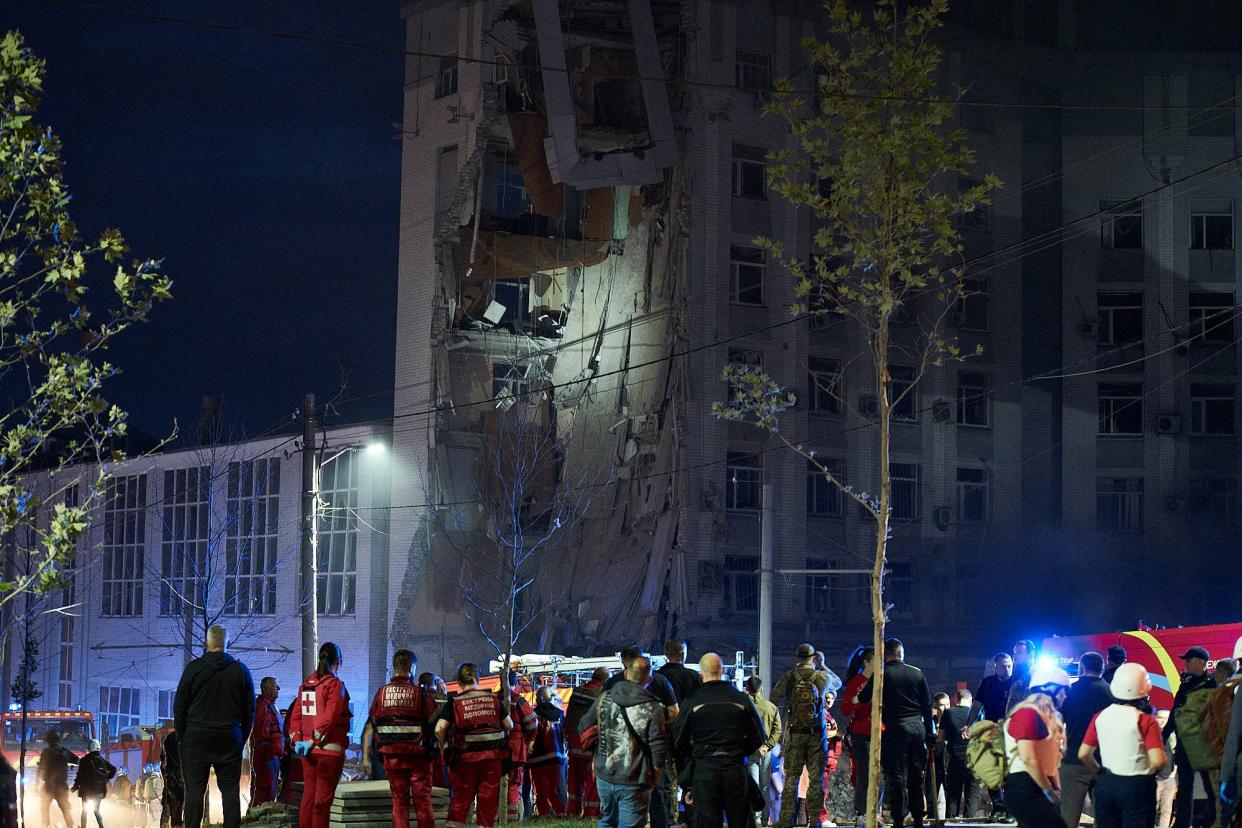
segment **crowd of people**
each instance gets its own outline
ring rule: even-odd
[[[1228,828],[1238,799],[1242,714],[1237,657],[1214,662],[1204,647],[1189,647],[1171,711],[1151,709],[1152,677],[1119,646],[1082,654],[1070,672],[1053,660],[1037,660],[1033,642],[1023,641],[992,659],[993,671],[975,688],[933,694],[924,672],[906,662],[903,642],[890,638],[880,654],[863,645],[850,656],[843,682],[826,668],[824,655],[808,643],[796,648],[793,664],[766,695],[759,677],[746,678],[743,692],[725,680],[721,657],[707,652],[691,670],[685,641],[670,641],[660,670],[636,646],[623,649],[617,675],[601,667],[564,702],[551,687],[537,687],[533,706],[518,689],[517,674],[510,673],[508,695],[483,689],[474,663],[457,667],[455,693],[434,673],[417,674],[416,655],[405,648],[393,654],[391,679],[373,696],[364,729],[361,770],[368,776],[387,779],[392,795],[392,824],[435,828],[432,787],[449,788],[448,826],[464,828],[472,809],[477,826],[494,828],[507,784],[507,818],[579,816],[599,820],[600,828],[747,826],[834,826],[824,799],[833,784],[849,784],[858,826],[865,824],[869,787],[878,786],[880,824],[921,826],[928,820],[988,817],[1027,828],[1078,828],[1089,799],[1100,828]],[[257,697],[248,668],[227,653],[227,632],[212,626],[203,656],[187,664],[175,695],[173,731],[164,738],[160,769],[146,767],[134,801],[161,800],[163,826],[200,828],[209,773],[218,780],[226,828],[240,825],[242,752],[250,744],[251,806],[294,799],[294,783],[301,782],[298,817],[301,828],[325,828],[349,744],[352,710],[348,691],[339,675],[344,653],[334,642],[320,646],[317,667],[302,683],[285,717],[277,706],[280,688],[274,677],[263,678]],[[91,816],[104,828],[100,806],[117,772],[100,754],[97,741],[82,758],[63,748],[53,731],[38,764],[44,826],[55,804],[70,825],[68,766],[78,765],[74,788],[82,800],[82,828]],[[870,776],[873,701],[877,674],[882,672],[881,775]],[[843,753],[849,757],[849,778],[836,783],[833,774]]]

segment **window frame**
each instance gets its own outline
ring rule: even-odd
[[[767,166],[766,151],[761,148],[736,143],[732,144],[731,168],[731,197],[760,201],[768,201]],[[747,177],[754,174],[757,167],[759,177],[757,193],[747,183],[754,183]]]
[[[991,428],[990,415],[991,400],[990,387],[990,376],[986,373],[974,371],[957,371],[956,404],[956,425],[972,428]],[[971,421],[968,415],[973,411],[982,407],[982,422]],[[975,378],[979,381],[970,381],[966,378]]]
[[[1234,229],[1234,218],[1232,210],[1227,213],[1209,210],[1192,210],[1190,216],[1190,250],[1235,250]],[[1221,218],[1228,219],[1228,244],[1224,246],[1208,245],[1208,224],[1210,219],[1219,219]]]
[[[1143,205],[1141,200],[1101,200],[1100,205],[1100,248],[1108,250],[1139,251],[1144,250],[1145,236],[1143,225]],[[1119,235],[1123,236],[1132,231],[1137,228],[1138,243],[1119,246],[1117,240]],[[1127,221],[1122,233],[1117,232],[1119,220],[1138,220],[1132,224]]]
[[[1144,432],[1143,423],[1143,403],[1144,395],[1142,383],[1097,383],[1097,436],[1108,437],[1119,436],[1123,437],[1142,436]],[[1125,414],[1127,424],[1133,419],[1135,430],[1118,430],[1117,419],[1120,414]],[[1121,389],[1128,389],[1124,394]]]
[[[956,300],[956,309],[958,320],[956,327],[960,330],[987,332],[990,328],[990,310],[987,279],[964,279],[963,284],[963,294]],[[970,307],[981,305],[982,325],[977,325],[977,319],[972,318],[981,314],[977,308],[972,314]]]
[[[1097,476],[1097,530],[1112,532],[1141,532],[1144,527],[1144,506],[1145,486],[1144,477],[1127,477]],[[1115,507],[1117,521],[1103,521],[1102,516],[1113,511]],[[1106,508],[1106,504],[1112,504]]]
[[[1191,291],[1188,296],[1188,322],[1187,337],[1190,342],[1217,343],[1231,343],[1235,340],[1236,310],[1236,295],[1226,291]]]
[[[529,398],[532,392],[532,383],[527,374],[528,366],[523,364],[511,362],[497,362],[492,364],[492,381],[493,399],[501,399],[507,390],[510,397],[516,401]]]
[[[813,414],[840,414],[844,412],[845,391],[844,386],[844,368],[841,360],[834,357],[810,356],[808,360],[807,372],[808,380],[808,411]]]
[[[734,554],[726,554],[724,558],[723,573],[725,605],[731,613],[759,613],[759,570],[760,561],[758,555]]]
[[[161,515],[161,561],[158,617],[181,617],[185,611],[185,596],[192,591],[194,604],[202,607],[206,603],[211,536],[212,482],[210,465],[163,469],[163,493]]]
[[[905,463],[889,462],[889,472],[892,496],[890,506],[892,520],[907,522],[914,522],[922,519],[921,465],[916,463]],[[897,507],[897,488],[899,482],[910,487],[910,514],[899,514]],[[897,473],[898,467],[908,471],[902,474]]]
[[[890,418],[893,422],[910,423],[917,423],[919,419],[917,371],[912,366],[894,365],[889,365]],[[902,391],[898,389],[898,385],[909,388],[909,392],[902,398]],[[899,378],[899,373],[905,376]]]
[[[759,512],[762,508],[763,463],[761,457],[751,452],[726,451],[725,510],[729,512],[750,513]],[[743,473],[739,480],[739,472]]]
[[[1192,436],[1209,437],[1236,437],[1237,399],[1236,386],[1230,383],[1191,382],[1189,387],[1191,419],[1190,432]],[[1228,412],[1228,430],[1208,430],[1208,406],[1215,404],[1223,406],[1227,403]],[[1218,416],[1223,412],[1216,412]]]
[[[830,481],[813,460],[807,460],[807,492],[806,513],[809,518],[824,519],[843,519],[845,515],[845,495],[841,488]],[[819,462],[824,466],[839,480],[844,480],[845,461],[839,458],[819,458]]]
[[[1100,346],[1122,346],[1144,341],[1144,298],[1143,291],[1099,291],[1097,295],[1097,319],[1099,327],[1097,341]],[[1130,333],[1125,339],[1119,337],[1117,333],[1118,328],[1133,328],[1132,323],[1137,319],[1137,334]]]
[[[737,47],[735,51],[735,85],[738,90],[763,93],[773,91],[772,53],[761,50],[749,49]]]
[[[114,739],[121,730],[139,726],[141,722],[141,688],[125,687],[118,685],[100,685],[99,687],[99,707],[97,719],[101,736],[106,726],[109,736]]]
[[[459,68],[460,62],[457,53],[440,56],[435,77],[434,99],[439,99],[457,94],[459,85]]]
[[[280,458],[272,457],[230,463],[227,471],[225,552],[226,570],[224,585],[224,615],[230,617],[275,616],[279,558]]]
[[[361,485],[360,458],[356,447],[342,452],[329,462],[318,465],[320,477],[318,491],[324,506],[318,534],[317,551],[317,612],[322,617],[351,617],[357,615],[359,522],[357,515]],[[345,485],[339,485],[343,473]]]
[[[839,617],[843,610],[840,602],[834,599],[832,583],[834,576],[808,573],[804,576],[804,609],[807,616],[813,623],[815,619],[830,620]],[[806,558],[806,569],[833,570],[841,568],[838,561],[818,558]]]
[[[955,475],[956,503],[956,520],[959,525],[987,525],[990,521],[990,474],[986,468],[979,467],[957,466]],[[982,497],[981,509],[977,511],[967,509],[968,498],[979,493]],[[978,476],[977,480],[963,480],[963,472]]]
[[[730,270],[731,276],[730,301],[734,304],[759,307],[766,306],[766,253],[763,249],[749,245],[730,244]],[[743,298],[742,276],[743,270],[756,272],[758,281],[757,288],[753,285],[745,289],[748,295],[757,291],[757,298]],[[756,258],[745,258],[753,253]]]
[[[1209,519],[1219,525],[1236,526],[1238,514],[1238,481],[1237,477],[1221,476],[1195,476],[1190,478],[1187,490],[1187,499],[1190,513],[1196,517]],[[1218,487],[1225,491],[1217,491]]]
[[[147,492],[148,482],[146,472],[132,475],[119,475],[109,478],[105,485],[103,529],[104,533],[101,549],[103,568],[101,579],[101,616],[114,618],[142,617],[144,613],[144,584],[148,578],[145,566]]]

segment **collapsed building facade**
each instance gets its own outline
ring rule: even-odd
[[[403,9],[407,31],[394,450],[413,475],[393,496],[392,554],[409,554],[393,619],[393,642],[413,642],[429,666],[494,655],[479,628],[486,563],[469,551],[505,545],[505,509],[536,528],[563,526],[529,569],[531,584],[513,610],[527,621],[517,650],[599,655],[635,641],[652,648],[673,634],[726,653],[757,648],[760,485],[774,485],[776,580],[776,652],[807,638],[837,653],[870,636],[866,579],[812,571],[866,567],[870,563],[871,523],[796,458],[750,426],[716,420],[711,405],[729,396],[720,371],[727,362],[759,364],[800,396],[784,430],[829,458],[857,488],[874,487],[875,452],[866,422],[871,384],[861,330],[819,320],[791,322],[792,284],[753,241],[767,236],[803,256],[814,229],[809,218],[766,190],[765,155],[788,141],[781,123],[760,115],[775,76],[790,76],[805,94],[812,88],[799,40],[816,32],[818,4],[584,0],[415,0]],[[1129,624],[1134,610],[1103,600],[1084,610],[1062,594],[1028,589],[1047,560],[1077,580],[1110,561],[1135,574],[1153,561],[1134,551],[1201,544],[1201,508],[1234,519],[1238,462],[1231,394],[1228,433],[1194,434],[1156,425],[1154,412],[1174,409],[1207,381],[1231,388],[1237,372],[1234,344],[1193,387],[1186,356],[1149,343],[1137,382],[1160,394],[1134,426],[1103,419],[1139,363],[1114,359],[1100,384],[1098,355],[1158,334],[1162,312],[1183,330],[1199,296],[1232,294],[1233,272],[1194,273],[1188,226],[1208,198],[1231,223],[1237,180],[1216,179],[1193,196],[1173,189],[1135,209],[1131,198],[1161,184],[1160,150],[1176,143],[1187,171],[1218,161],[1224,145],[1179,119],[1108,117],[1109,110],[1062,115],[1058,103],[1080,101],[1192,108],[1225,70],[1228,54],[1176,58],[1140,43],[1118,58],[1128,71],[1099,76],[1105,49],[1074,25],[1089,6],[1052,0],[1033,4],[966,3],[945,32],[945,91],[964,85],[978,101],[1013,101],[1015,108],[962,107],[961,124],[978,156],[978,176],[995,172],[1007,185],[994,204],[961,219],[967,259],[987,262],[970,272],[972,297],[951,314],[952,334],[982,358],[930,371],[896,418],[893,458],[895,526],[888,587],[893,628],[933,669],[975,672],[980,652],[1030,628],[1015,619],[1078,609],[1084,624]],[[492,491],[514,417],[555,446],[519,493]],[[1147,337],[1097,327],[1135,293]],[[1038,247],[1020,243],[1107,203],[1075,238],[1052,233]],[[1023,382],[1068,364],[1089,369],[1080,376]],[[1158,241],[1127,248],[1136,220]],[[1158,474],[1144,470],[1156,458],[1180,458]],[[1227,104],[1228,135],[1236,136],[1234,103]],[[1202,503],[1184,504],[1183,491],[1202,491]],[[849,406],[815,388],[834,387]]]

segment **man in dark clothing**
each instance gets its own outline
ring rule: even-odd
[[[885,641],[884,681],[882,702],[884,730],[881,743],[881,754],[890,811],[894,825],[901,826],[908,811],[911,815],[914,828],[920,828],[924,818],[923,779],[929,749],[936,736],[931,707],[931,694],[923,671],[904,663],[904,646],[898,638]],[[860,703],[870,704],[874,683],[874,677],[863,689],[859,697]]]
[[[662,772],[657,778],[649,813],[652,828],[669,828],[672,803],[670,773]],[[679,698],[668,678],[656,671],[650,673],[644,688],[665,707],[669,724],[673,722],[679,714]],[[630,665],[638,658],[646,658],[638,647],[626,647],[620,652],[624,671],[612,677],[604,684],[604,690],[608,691],[623,679]]]
[[[983,678],[975,694],[969,718],[971,724],[978,720],[978,716],[981,711],[984,719],[999,722],[1005,718],[1010,690],[1014,682],[1014,665],[1011,656],[1006,653],[997,653],[993,659],[994,674]]]
[[[1178,786],[1174,808],[1175,814],[1173,828],[1189,828],[1194,814],[1195,773],[1202,773],[1202,780],[1208,792],[1208,802],[1212,807],[1212,817],[1208,822],[1215,822],[1214,803],[1217,791],[1210,782],[1207,772],[1196,771],[1191,764],[1183,739],[1180,735],[1174,753],[1174,760],[1178,781]],[[1191,693],[1216,688],[1216,681],[1206,670],[1210,655],[1206,648],[1194,646],[1181,655],[1185,668],[1168,723],[1162,731],[1166,740],[1177,732],[1176,723],[1179,709],[1185,706]]]
[[[73,787],[82,799],[82,828],[88,828],[89,814],[93,813],[99,828],[104,828],[104,821],[102,815],[102,802],[106,798],[108,784],[116,773],[116,768],[100,754],[100,742],[92,738],[88,745],[88,751],[78,762],[79,770]]]
[[[203,817],[203,803],[210,769],[214,768],[222,799],[224,828],[237,828],[240,824],[240,781],[242,753],[254,721],[256,705],[255,692],[250,672],[244,665],[226,653],[227,631],[219,625],[207,629],[206,654],[190,662],[183,671],[174,699],[174,726],[182,753],[182,768],[185,785],[184,820],[187,828],[200,828]]]
[[[72,826],[74,822],[70,805],[69,788],[67,778],[69,764],[78,764],[79,760],[76,755],[62,746],[60,733],[51,729],[44,737],[48,746],[40,754],[38,765],[38,778],[40,790],[42,825],[46,828],[51,827],[50,816],[52,802],[56,802],[60,810],[62,818],[66,826]]]
[[[161,745],[160,764],[160,771],[163,778],[164,786],[161,796],[161,828],[182,828],[185,791],[181,763],[180,749],[175,731],[165,736]]]
[[[723,663],[718,655],[708,652],[699,661],[703,684],[685,700],[685,710],[676,722],[675,753],[680,765],[693,764],[690,786],[694,802],[696,828],[718,828],[725,819],[731,828],[754,825],[754,808],[749,796],[750,783],[745,760],[764,743],[765,734],[756,709],[748,697],[723,681]]]
[[[1061,799],[1060,812],[1067,826],[1078,826],[1087,794],[1093,789],[1096,774],[1079,760],[1078,752],[1089,725],[1096,715],[1114,702],[1108,683],[1101,677],[1104,667],[1104,658],[1098,652],[1086,652],[1079,659],[1079,679],[1070,689],[1061,710],[1065,725],[1066,747],[1060,771]]]
[[[703,680],[699,673],[685,666],[688,650],[687,643],[683,640],[674,640],[668,642],[665,647],[665,654],[668,660],[666,664],[658,670],[656,674],[666,679],[673,688],[676,699],[679,704],[703,684]]]
[[[1102,677],[1106,683],[1110,683],[1118,668],[1128,660],[1128,653],[1124,646],[1117,645],[1113,645],[1107,648],[1107,663],[1106,668],[1103,672]]]
[[[950,819],[959,818],[973,818],[977,809],[980,784],[977,778],[966,764],[967,740],[961,733],[966,726],[973,699],[970,690],[962,689],[958,691],[957,703],[943,713],[938,738],[945,744],[946,764],[946,816]]]

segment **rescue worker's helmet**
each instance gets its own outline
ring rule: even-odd
[[[1150,696],[1152,685],[1148,672],[1142,665],[1132,662],[1128,662],[1118,667],[1110,684],[1110,690],[1113,696],[1119,701],[1129,701],[1142,699]]]
[[[1052,665],[1038,665],[1032,673],[1029,686],[1033,690],[1053,685],[1069,689],[1071,683],[1068,673],[1060,667]]]

